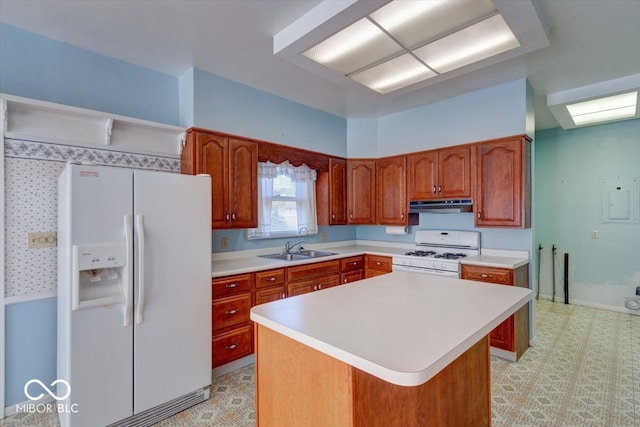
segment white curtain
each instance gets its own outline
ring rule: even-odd
[[[305,164],[295,167],[287,161],[280,164],[274,164],[270,162],[258,163],[258,228],[247,230],[247,238],[266,238],[272,236],[271,227],[271,222],[273,191],[273,180],[280,175],[284,175],[290,178],[296,187],[296,196],[298,229],[296,234],[302,235],[311,234],[317,234],[318,230],[317,221],[315,189],[316,171],[310,168]]]

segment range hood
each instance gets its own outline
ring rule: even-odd
[[[471,212],[473,208],[473,203],[472,199],[455,199],[453,200],[445,200],[433,201],[429,200],[415,201],[409,201],[409,213],[415,213],[425,212],[432,213],[450,213]]]

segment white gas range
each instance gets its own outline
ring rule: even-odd
[[[445,230],[433,230],[424,229],[416,231],[415,238],[416,245],[414,250],[392,258],[393,270],[406,270],[441,276],[459,277],[461,259],[466,257],[480,255],[480,233],[473,231]]]

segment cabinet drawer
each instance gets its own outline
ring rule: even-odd
[[[256,288],[266,287],[283,284],[285,280],[285,272],[284,268],[278,269],[256,272],[255,275],[256,284]]]
[[[222,329],[231,326],[244,322],[249,321],[249,317],[251,305],[251,294],[244,294],[226,298],[214,300],[212,306],[212,327],[214,332]]]
[[[344,258],[340,260],[341,264],[341,271],[344,272],[363,269],[364,267],[364,256],[357,256],[355,257]]]
[[[250,354],[252,353],[252,325],[247,325],[213,337],[212,342],[212,368],[219,366]]]
[[[274,286],[276,287],[257,290],[255,296],[255,305],[258,305],[286,298],[284,286]]]
[[[513,270],[493,267],[473,266],[463,264],[461,277],[465,279],[500,284],[509,285],[513,285]]]
[[[366,256],[366,265],[367,269],[376,270],[386,272],[392,272],[392,258],[383,256],[371,255]]]
[[[308,279],[334,273],[340,273],[340,260],[321,262],[293,267],[289,267],[287,270],[287,279],[289,282]]]
[[[342,276],[341,284],[345,284],[360,280],[364,278],[364,272],[361,268],[360,270],[356,270],[347,272],[346,273],[342,273],[341,278]]]
[[[215,298],[224,297],[242,292],[249,292],[252,286],[253,276],[252,274],[243,274],[241,275],[230,276],[212,279],[212,297]]]

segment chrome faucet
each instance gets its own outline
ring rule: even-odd
[[[300,245],[306,241],[303,239],[301,239],[296,241],[290,240],[292,241],[287,241],[285,245],[285,253],[290,253],[293,248]],[[299,249],[299,250],[302,249],[301,245]]]

